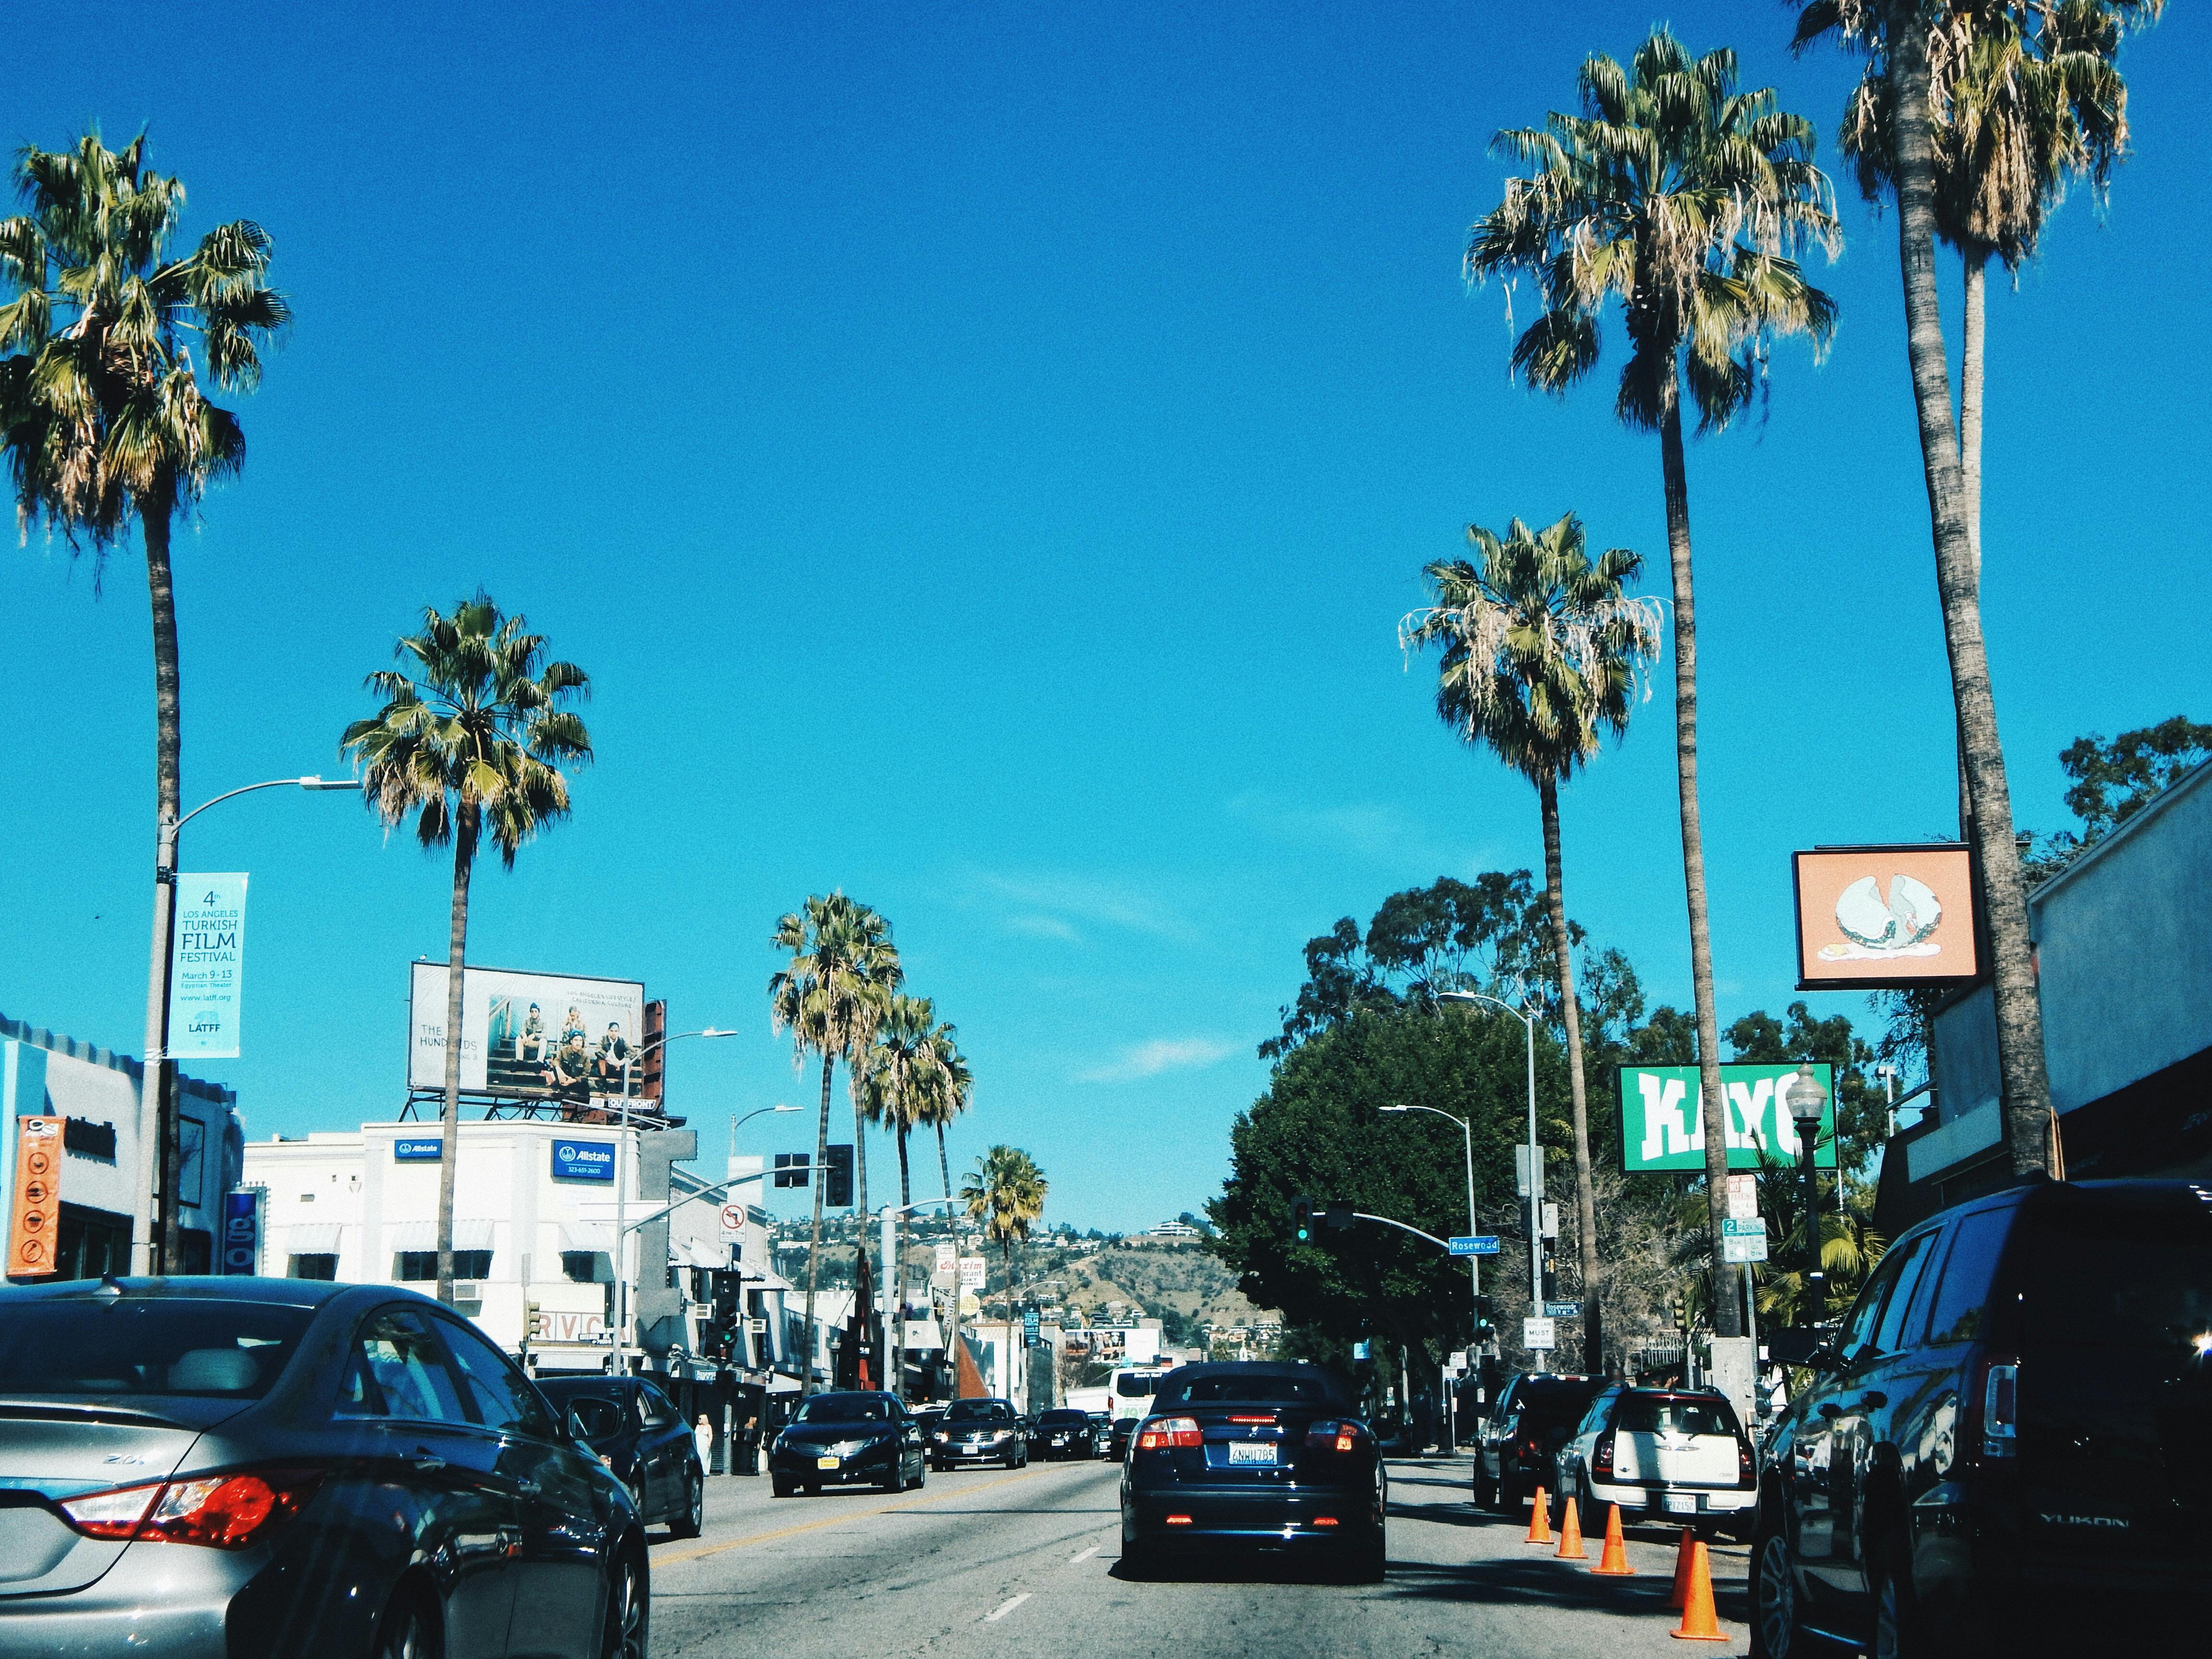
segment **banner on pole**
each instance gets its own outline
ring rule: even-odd
[[[237,873],[179,873],[176,878],[176,910],[171,962],[169,1033],[165,1051],[170,1059],[234,1059],[239,1057],[242,968],[243,922],[248,875]]]

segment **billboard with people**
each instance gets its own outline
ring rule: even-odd
[[[459,1086],[465,1092],[580,1100],[623,1095],[627,1068],[629,1092],[636,1096],[643,1085],[638,1046],[644,1021],[644,987],[637,981],[471,968],[464,975]],[[412,963],[410,981],[409,1086],[418,1090],[439,1090],[445,1080],[448,971],[444,963]]]

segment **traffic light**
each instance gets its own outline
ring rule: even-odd
[[[852,1144],[832,1144],[827,1149],[827,1162],[825,1165],[824,1203],[830,1207],[849,1207],[854,1201],[854,1149]]]
[[[1671,1299],[1670,1306],[1674,1325],[1679,1329],[1686,1332],[1690,1328],[1687,1297],[1686,1292],[1677,1291]]]
[[[778,1188],[805,1188],[811,1183],[811,1161],[810,1153],[778,1153],[774,1155],[773,1184]]]
[[[1355,1218],[1354,1206],[1351,1201],[1332,1200],[1327,1206],[1326,1215],[1328,1226],[1334,1231],[1348,1230],[1353,1225]]]
[[[665,1053],[667,1036],[667,1005],[664,999],[645,1003],[638,1060],[634,1083],[638,1097],[644,1100],[658,1103],[663,1101],[665,1090]]]
[[[1541,1279],[1544,1299],[1547,1302],[1558,1299],[1556,1264],[1552,1242],[1547,1239],[1543,1243]]]
[[[1309,1243],[1312,1237],[1314,1206],[1311,1200],[1304,1196],[1293,1198],[1291,1207],[1293,1237],[1299,1243]]]

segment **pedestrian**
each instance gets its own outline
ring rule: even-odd
[[[760,1441],[760,1408],[749,1390],[747,1403],[740,1408],[746,1413],[738,1431],[738,1474],[756,1477],[758,1474],[757,1459]]]
[[[697,1417],[694,1437],[702,1474],[712,1473],[714,1432],[708,1417],[702,1413]]]

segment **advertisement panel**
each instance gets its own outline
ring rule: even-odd
[[[459,1087],[469,1093],[574,1097],[620,1097],[626,1060],[631,1062],[630,1092],[639,1096],[642,1081],[634,1059],[644,1018],[644,987],[635,981],[471,968],[464,975]],[[433,1091],[444,1086],[448,972],[443,963],[415,963],[410,972],[409,1086]]]
[[[243,919],[248,877],[243,872],[178,874],[170,971],[170,1022],[166,1052],[171,1059],[232,1059],[239,1057],[242,973]]]
[[[17,1158],[6,1273],[9,1278],[49,1277],[59,1271],[57,1251],[61,1200],[62,1119],[49,1115],[26,1115],[15,1121]]]
[[[557,1139],[551,1142],[551,1175],[554,1179],[612,1183],[615,1178],[616,1148],[611,1142]]]
[[[1963,843],[1909,843],[1814,848],[1792,854],[1799,989],[1874,989],[1970,982],[1981,975],[1974,876],[1970,848]]]
[[[231,1190],[224,1194],[219,1272],[226,1275],[256,1275],[259,1271],[263,1192],[258,1188]]]
[[[1693,1066],[1625,1066],[1619,1068],[1622,1167],[1626,1173],[1704,1170],[1705,1139],[1699,1068]],[[1720,1069],[1727,1104],[1729,1168],[1755,1171],[1778,1163],[1795,1166],[1800,1156],[1797,1131],[1786,1103],[1786,1091],[1800,1068],[1794,1063],[1723,1065]],[[1819,1063],[1812,1070],[1826,1093],[1815,1150],[1816,1167],[1836,1168],[1832,1068]]]

